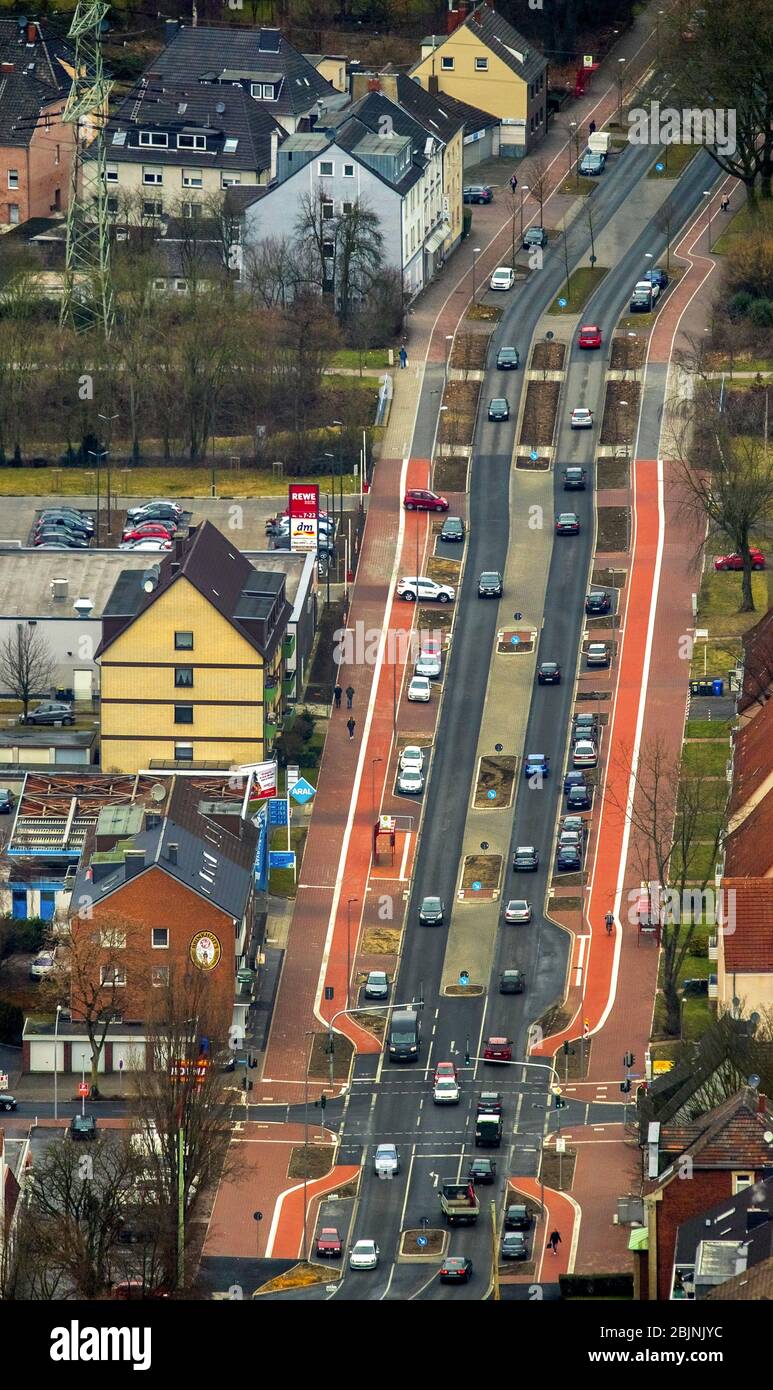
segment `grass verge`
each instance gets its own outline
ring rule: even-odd
[[[549,307],[548,313],[552,315],[574,315],[580,312],[588,299],[608,272],[608,268],[597,266],[593,267],[580,267],[570,275],[568,297],[566,283],[563,284],[559,294]],[[559,298],[567,298],[568,302],[565,307],[560,307],[558,302]]]

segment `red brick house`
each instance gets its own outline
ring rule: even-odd
[[[672,1297],[675,1275],[675,1251],[679,1227],[688,1220],[768,1176],[773,1168],[773,1113],[765,1096],[746,1086],[727,1101],[691,1122],[651,1124],[649,1161],[662,1170],[644,1195],[644,1217],[648,1235],[646,1295],[650,1300],[667,1301]]]
[[[72,69],[72,55],[67,45],[45,34],[39,22],[30,21],[20,26],[18,16],[0,17],[0,225],[14,225],[35,217],[47,217],[66,209],[70,187],[74,141],[72,125],[63,125],[61,119]]]

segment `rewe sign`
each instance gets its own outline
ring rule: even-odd
[[[290,520],[290,538],[292,552],[316,552],[318,541],[319,485],[288,484],[288,513]]]

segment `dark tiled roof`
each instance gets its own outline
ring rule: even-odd
[[[9,17],[0,17],[0,62],[12,62],[19,73],[31,64],[35,65],[34,78],[56,92],[63,88],[68,82],[68,75],[60,60],[72,65],[74,58],[73,50],[67,42],[52,34],[44,22],[35,20],[39,37],[33,46],[26,43],[26,35],[18,26],[18,15]]]
[[[277,30],[258,29],[242,30],[233,28],[219,29],[200,27],[181,28],[146,71],[146,78],[157,73],[168,83],[183,85],[204,81],[217,82],[223,72],[250,74],[257,78],[280,72],[284,78],[278,99],[270,104],[270,110],[277,114],[302,115],[309,111],[318,99],[332,96],[336,91],[306,58]]]
[[[26,77],[21,73],[16,72],[8,74],[0,73],[0,145],[26,148],[40,122],[41,111],[57,99],[57,92],[34,78]]]
[[[765,1043],[754,1036],[755,1030],[747,1019],[735,1019],[727,1012],[713,1022],[696,1045],[684,1053],[671,1070],[653,1080],[646,1092],[639,1092],[637,1107],[640,1129],[640,1143],[647,1143],[647,1125],[654,1121],[675,1130],[680,1120],[689,1125],[694,1120],[701,1121],[711,1106],[711,1097],[716,1093],[714,1078],[720,1078],[722,1086],[735,1085],[740,1087],[748,1076],[755,1072],[762,1072],[766,1077],[773,1068],[773,1043]]]
[[[357,157],[357,147],[365,137],[373,134],[374,130],[357,116],[352,116],[334,131],[335,142],[339,147]],[[422,157],[417,157],[415,150],[412,162],[400,179],[394,182],[381,171],[367,165],[371,173],[403,196],[421,179],[428,161]],[[400,112],[401,124],[406,125],[410,122],[411,126],[421,130],[406,113]],[[395,121],[395,132],[406,138],[412,138],[407,130],[399,131]],[[400,110],[393,103],[389,103],[392,112]]]
[[[704,1240],[734,1240],[750,1244],[750,1265],[773,1255],[773,1219],[758,1225],[747,1221],[749,1211],[773,1213],[773,1179],[754,1183],[729,1199],[725,1198],[715,1205],[682,1222],[678,1229],[675,1257],[677,1263],[690,1262],[694,1256],[699,1243]]]
[[[178,579],[186,578],[216,610],[231,623],[252,646],[266,658],[283,634],[292,606],[286,602],[271,630],[271,637],[267,647],[263,646],[256,622],[268,614],[284,584],[284,575],[274,571],[256,571],[249,561],[212,523],[206,521],[191,530],[187,538],[160,560],[158,584],[148,593],[142,586],[145,571],[123,571],[103,611],[103,638],[97,654],[101,656],[126,628]],[[149,556],[148,570],[155,568],[154,557]]]
[[[427,138],[427,129],[407,111],[392,101],[381,91],[367,93],[356,102],[350,105],[342,115],[344,122],[350,118],[356,118],[373,133],[380,134],[384,128],[385,118],[391,122],[390,128],[395,134],[410,137],[416,155],[422,154]]]
[[[773,1301],[773,1258],[768,1258],[752,1268],[727,1280],[706,1294],[705,1299],[713,1301]]]
[[[18,16],[0,18],[0,62],[14,64],[14,72],[0,74],[0,145],[26,147],[31,139],[42,110],[64,93],[68,83],[68,75],[59,58],[72,62],[73,55],[69,45],[48,35],[45,26],[38,25],[38,39],[34,45],[28,45],[17,23]]]
[[[434,122],[445,132],[441,138],[448,140],[462,125],[465,135],[499,124],[497,117],[450,96],[445,92],[434,95],[423,88],[420,83],[401,73],[397,78],[398,100],[415,118],[431,130]]]
[[[663,1126],[661,1130],[661,1150],[668,1152],[676,1152],[690,1157],[696,1169],[740,1169],[761,1170],[771,1165],[771,1144],[763,1137],[773,1126],[773,1115],[766,1100],[750,1087],[744,1086],[736,1094],[689,1126]],[[667,1182],[675,1175],[672,1168],[658,1180]]]
[[[724,878],[722,882],[723,901],[727,901],[729,892],[734,892],[734,930],[725,933],[722,939],[725,967],[728,972],[751,973],[773,973],[773,878]]]
[[[119,162],[200,165],[214,168],[239,170],[248,169],[261,174],[270,167],[271,136],[274,131],[283,136],[284,132],[268,109],[251,98],[241,87],[225,86],[161,87],[151,80],[139,96],[128,98],[111,120],[106,141],[108,162]],[[138,128],[166,131],[173,137],[182,132],[208,133],[208,151],[180,150],[174,146],[166,149],[141,147],[128,141],[116,143],[115,135],[125,131],[133,137]],[[238,139],[237,147],[231,154],[225,151],[226,138]]]

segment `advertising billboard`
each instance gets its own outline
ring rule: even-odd
[[[288,513],[290,521],[290,536],[291,550],[295,552],[316,552],[318,541],[319,485],[313,484],[291,484],[288,489]]]

